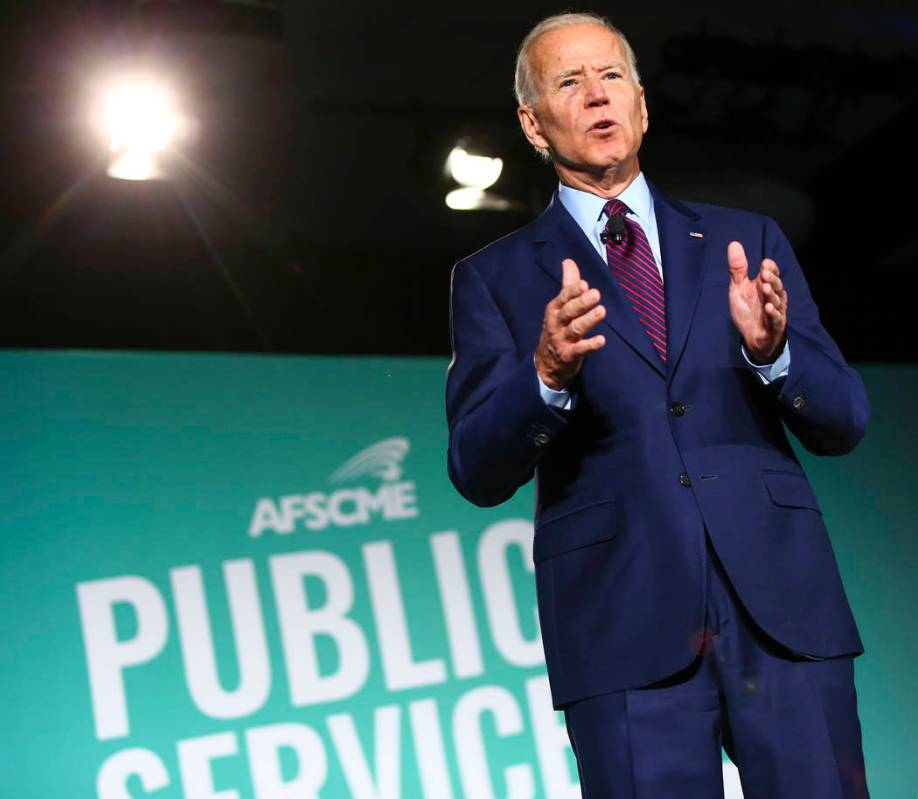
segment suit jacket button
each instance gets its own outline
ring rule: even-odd
[[[792,405],[795,410],[799,410],[803,408],[806,402],[805,398],[801,395],[797,395],[792,401]]]
[[[540,432],[533,437],[533,443],[538,447],[543,447],[547,445],[550,440],[550,436],[544,432]]]
[[[680,484],[685,487],[691,487],[691,482],[689,474],[686,471],[680,474],[679,480]]]
[[[684,404],[680,402],[673,402],[668,409],[673,416],[680,417],[685,414],[686,408]]]

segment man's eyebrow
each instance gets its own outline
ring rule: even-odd
[[[585,70],[578,68],[561,71],[555,76],[555,80],[562,80],[571,77],[582,75]],[[624,62],[616,61],[614,62],[610,62],[598,67],[596,71],[604,72],[610,69],[616,69],[620,71],[624,71]]]
[[[579,69],[571,69],[565,70],[559,73],[555,76],[555,80],[559,80],[574,76],[582,75],[584,70],[577,68]]]

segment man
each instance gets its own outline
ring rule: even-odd
[[[501,503],[535,474],[537,487],[534,551],[541,628],[554,704],[564,712],[587,799],[700,799],[722,794],[721,744],[738,766],[746,799],[848,799],[867,795],[853,683],[852,658],[862,650],[815,497],[786,438],[782,421],[811,452],[845,454],[862,438],[869,412],[863,385],[824,329],[786,237],[769,218],[737,210],[673,202],[644,181],[637,156],[649,117],[633,54],[625,38],[602,17],[568,13],[541,22],[523,41],[517,63],[518,117],[527,140],[552,159],[561,188],[541,218],[457,264],[452,287],[453,358],[447,384],[450,477],[463,496],[483,507]]]

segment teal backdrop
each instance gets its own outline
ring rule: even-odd
[[[0,353],[0,494],[1,719],[0,724],[0,799],[155,797],[159,799],[529,798],[568,799],[578,796],[574,763],[559,714],[551,711],[538,634],[531,560],[531,485],[500,508],[476,509],[458,497],[445,475],[444,360],[152,354],[6,352]],[[874,411],[867,438],[853,455],[838,460],[801,456],[817,490],[867,649],[856,670],[868,773],[874,799],[918,798],[915,669],[918,658],[915,518],[918,436],[910,418],[918,392],[918,367],[863,367]],[[728,797],[740,796],[732,766],[725,764]]]

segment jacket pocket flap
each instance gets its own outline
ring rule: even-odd
[[[771,499],[777,505],[785,507],[813,509],[821,512],[817,500],[813,491],[804,475],[789,472],[763,471],[762,476]]]
[[[617,531],[615,499],[607,499],[593,502],[547,519],[540,519],[534,538],[533,559],[536,563],[554,556],[613,538]]]

